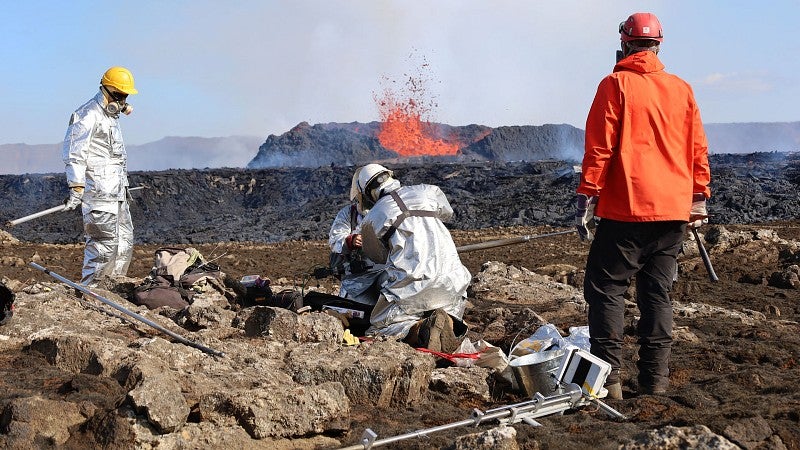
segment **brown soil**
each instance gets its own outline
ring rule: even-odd
[[[615,448],[640,432],[668,425],[679,426],[702,424],[742,445],[780,441],[789,449],[800,449],[800,290],[773,287],[767,284],[770,274],[798,261],[787,261],[780,255],[755,253],[744,259],[740,253],[711,253],[719,282],[712,284],[699,260],[684,262],[672,299],[681,303],[697,302],[741,312],[756,311],[766,316],[749,324],[724,315],[714,319],[675,316],[675,326],[682,336],[695,335],[696,339],[676,338],[671,365],[671,389],[667,396],[638,396],[635,391],[635,368],[636,342],[632,328],[627,331],[623,372],[623,390],[626,400],[607,402],[630,419],[616,422],[593,407],[539,419],[543,427],[516,424],[520,448],[533,449]],[[304,276],[329,259],[325,241],[295,241],[273,244],[220,243],[195,245],[207,259],[215,258],[225,272],[235,277],[257,273],[275,280],[285,276],[299,287],[308,285],[330,287],[333,280],[314,280]],[[468,419],[473,408],[486,409],[526,400],[498,382],[493,387],[493,402],[461,404],[442,394],[432,393],[428,402],[399,410],[383,411],[353,411],[351,432],[339,437],[345,445],[356,443],[367,426],[382,438]],[[588,249],[573,233],[534,240],[522,244],[461,254],[462,260],[474,275],[484,262],[493,260],[533,270],[552,264],[567,264],[582,268]],[[25,265],[33,260],[68,278],[78,280],[83,246],[20,243],[0,246],[0,276],[21,281],[53,281],[48,276]],[[51,371],[42,361],[29,355],[2,355],[2,372],[36,384],[43,393],[58,385],[59,374]],[[551,232],[550,228],[497,228],[477,231],[453,232],[457,245],[521,235]],[[441,448],[450,445],[455,437],[475,430],[461,428],[395,443],[391,448]],[[129,276],[143,278],[150,270],[156,245],[137,245]],[[782,239],[800,240],[800,221],[776,224],[729,226],[728,230],[774,229]],[[483,313],[498,305],[474,302],[464,318],[479,332]],[[556,324],[566,333],[567,327],[585,325],[585,316],[572,313]],[[92,389],[92,395],[119,395],[111,386]],[[769,429],[743,426],[758,418],[765,419]],[[506,347],[519,329],[494,344]],[[518,312],[523,308],[503,303],[502,307]],[[636,312],[635,307],[630,310],[631,319]]]

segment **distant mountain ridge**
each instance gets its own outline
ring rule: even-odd
[[[338,124],[332,123],[311,125],[302,122],[281,136],[270,135],[247,166],[252,169],[284,166],[303,167],[317,167],[325,165],[358,165],[381,160],[434,158],[445,161],[508,161],[554,159],[575,159],[581,156],[583,144],[583,131],[568,124],[549,124],[538,126],[506,126],[493,128],[481,125],[454,126],[435,123],[427,124],[431,135],[448,144],[459,144],[459,151],[457,155],[406,158],[391,149],[382,146],[377,136],[380,129],[379,122]]]
[[[377,137],[381,123],[332,123],[312,125],[303,122],[280,136],[270,135],[260,147],[258,153],[248,164],[247,168],[290,167],[318,167],[324,165],[357,165],[374,161],[397,159],[399,154],[382,146]],[[454,126],[443,124],[431,124],[433,133],[448,143],[460,144],[458,156],[434,157],[438,160],[467,161],[508,161],[555,159],[578,161],[582,159],[584,143],[584,130],[565,124],[547,124],[539,126],[506,126],[493,128],[480,125]],[[791,152],[800,150],[800,122],[781,123],[751,123],[705,124],[711,154],[766,152]]]
[[[263,142],[263,138],[252,136],[237,136],[206,138],[202,137],[175,137],[169,136],[156,141],[140,145],[127,145],[129,171],[152,171],[172,169],[193,169],[235,167],[243,167],[251,160],[259,145]],[[64,165],[61,159],[62,143],[33,145],[21,144],[0,144],[0,157],[4,163],[0,167],[0,174],[49,173],[59,173],[64,171]]]
[[[175,169],[286,167],[318,167],[326,165],[356,165],[368,162],[400,159],[398,154],[381,146],[377,138],[380,122],[327,123],[312,125],[302,122],[281,135],[270,135],[265,139],[253,136],[236,136],[209,138],[195,137],[168,137],[141,145],[128,145],[129,171],[153,171]],[[489,160],[506,161],[552,159],[580,160],[583,152],[583,130],[566,124],[547,124],[539,126],[506,126],[493,128],[481,125],[454,126],[443,124],[430,124],[443,141],[461,143],[460,154],[455,157],[434,157],[438,160]],[[766,152],[800,152],[800,122],[751,123],[715,123],[705,124],[711,154]],[[61,143],[51,144],[0,144],[0,174],[61,173],[64,169],[61,159]]]

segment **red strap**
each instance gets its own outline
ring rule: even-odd
[[[351,234],[347,236],[345,240],[345,243],[348,249],[351,250],[353,249],[353,240],[356,235],[355,234]]]
[[[419,351],[432,354],[455,363],[457,359],[471,359],[476,360],[480,358],[480,355],[485,349],[479,352],[471,353],[445,353],[432,350],[425,348],[416,348],[417,351]]]

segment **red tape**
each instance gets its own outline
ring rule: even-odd
[[[479,352],[471,353],[445,353],[432,350],[425,348],[416,348],[416,350],[425,353],[429,353],[452,362],[455,363],[457,359],[471,359],[475,360],[479,359],[481,354],[485,349]]]

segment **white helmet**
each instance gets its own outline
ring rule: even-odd
[[[352,179],[350,191],[349,196],[351,202],[357,201],[359,199],[360,193],[358,186],[359,175],[362,170],[362,166],[355,171]]]
[[[358,187],[358,183],[359,175],[362,170],[362,167],[359,167],[354,173],[351,184],[349,196],[351,202],[355,202],[357,206],[357,209],[360,214],[365,215],[368,211],[368,209],[364,209],[362,199],[362,195]]]
[[[361,195],[362,208],[366,209],[374,204],[381,196],[385,192],[391,191],[400,187],[399,181],[393,178],[393,172],[381,165],[372,163],[364,166],[357,171],[357,188]]]

